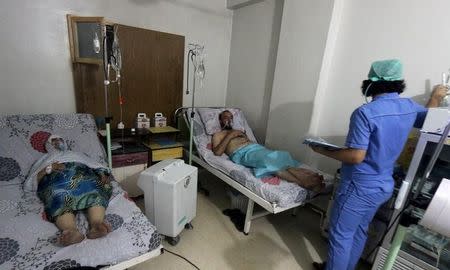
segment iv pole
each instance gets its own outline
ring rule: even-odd
[[[196,67],[194,64],[193,88],[192,93],[191,109],[190,116],[190,126],[189,153],[189,157],[188,161],[189,165],[192,165],[192,160],[193,140],[193,122],[195,114],[194,110],[195,94],[195,89],[196,77],[195,75],[196,71]],[[195,54],[193,50],[194,49],[190,49],[188,53],[187,72],[187,87],[186,94],[189,94],[189,61],[193,62],[193,58]]]
[[[112,162],[111,139],[111,131],[110,124],[113,116],[109,116],[108,103],[108,89],[111,83],[117,83],[120,91],[120,71],[122,63],[121,62],[121,55],[117,37],[117,26],[114,26],[114,39],[112,49],[112,55],[110,60],[108,57],[107,32],[106,26],[103,26],[103,32],[104,36],[103,41],[103,54],[104,80],[105,109],[106,136],[107,138],[107,155],[108,167],[112,170]],[[110,79],[110,71],[111,67],[115,70],[115,74],[116,78],[112,82]],[[121,110],[121,119],[122,117],[122,108]],[[122,119],[119,120],[122,121]]]
[[[103,43],[103,57],[104,79],[104,85],[105,107],[105,122],[106,126],[107,148],[107,156],[108,166],[112,171],[112,162],[111,141],[111,133],[110,124],[112,117],[109,116],[108,103],[108,87],[110,83],[109,79],[110,65],[108,62],[107,41],[106,26],[103,26],[103,36],[104,34]]]
[[[198,44],[194,44],[190,43],[189,46],[188,56],[187,63],[187,87],[186,94],[189,94],[189,75],[190,77],[189,70],[189,61],[193,62],[194,70],[192,93],[191,109],[190,116],[190,129],[189,152],[189,157],[188,162],[190,166],[192,163],[193,138],[193,123],[195,114],[194,109],[195,100],[196,80],[198,67],[197,57],[200,57],[201,51],[204,48]],[[202,77],[204,77],[204,66],[203,69],[203,73]],[[203,63],[200,64],[203,65]]]

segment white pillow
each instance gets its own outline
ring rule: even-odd
[[[233,115],[233,123],[232,128],[238,130],[245,130],[243,123],[242,116],[240,109],[232,108],[225,108],[221,109],[211,108],[198,108],[197,110],[203,123],[205,127],[206,132],[208,135],[212,135],[222,130],[221,129],[219,118],[220,113],[226,110],[230,111]]]

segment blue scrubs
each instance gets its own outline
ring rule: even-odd
[[[412,126],[420,127],[423,123],[427,110],[422,106],[407,98],[402,98],[396,93],[389,93],[378,96],[371,102],[360,107],[354,111],[351,117],[349,130],[346,142],[346,146],[350,148],[366,150],[366,156],[363,162],[359,164],[343,164],[341,170],[341,182],[337,192],[330,219],[329,252],[327,262],[327,269],[337,269],[341,270],[354,269],[361,255],[365,245],[369,225],[379,207],[391,197],[394,187],[394,181],[392,177],[393,167],[403,148]]]

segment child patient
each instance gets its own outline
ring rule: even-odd
[[[81,242],[86,236],[81,234],[76,225],[75,215],[77,211],[86,210],[89,225],[89,229],[86,238],[93,239],[105,236],[111,231],[110,225],[104,222],[105,210],[107,206],[112,192],[112,188],[109,182],[108,177],[110,173],[108,168],[100,164],[84,154],[67,150],[67,146],[64,141],[60,136],[52,135],[45,144],[48,153],[36,162],[31,169],[25,184],[25,189],[32,191],[37,191],[38,196],[44,204],[44,208],[48,218],[61,230],[61,234],[58,240],[61,245],[66,246]]]
[[[230,111],[226,110],[219,114],[219,120],[222,130],[213,135],[212,140],[213,151],[215,155],[219,156],[226,153],[233,162],[253,169],[254,176],[259,178],[271,175],[275,175],[288,181],[296,183],[304,188],[319,192],[323,190],[325,186],[323,176],[306,169],[298,168],[299,162],[293,159],[289,153],[284,151],[278,151],[270,150],[259,144],[251,142],[243,131],[232,129],[233,114]]]

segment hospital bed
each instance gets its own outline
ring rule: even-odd
[[[311,191],[305,189],[296,184],[273,177],[260,179],[255,177],[250,169],[238,164],[233,163],[226,154],[219,156],[215,156],[212,150],[211,140],[212,136],[211,127],[208,125],[218,119],[218,114],[222,111],[226,109],[232,112],[234,117],[234,123],[238,123],[239,128],[245,129],[246,134],[250,140],[256,142],[256,139],[241,110],[237,108],[205,107],[194,107],[193,128],[193,139],[196,150],[192,157],[193,161],[213,174],[248,198],[247,208],[245,216],[244,235],[249,233],[252,220],[270,214],[275,214],[304,205],[311,202],[315,198],[317,194]],[[178,122],[181,116],[189,127],[192,108],[181,108],[176,111],[175,116]],[[327,189],[331,190],[333,183],[333,177],[327,174],[321,173],[324,176]],[[254,205],[255,203],[261,206],[265,211],[254,214]],[[316,208],[312,209],[316,211],[319,210],[321,217],[321,225],[322,225],[326,210],[322,211]],[[317,171],[302,163],[301,167]]]
[[[85,239],[80,243],[65,247],[59,246],[56,240],[59,232],[54,224],[47,221],[42,205],[35,192],[26,192],[23,188],[23,183],[30,168],[35,161],[45,153],[44,144],[50,134],[59,134],[68,142],[69,149],[81,152],[105,164],[105,152],[97,136],[97,131],[94,119],[91,115],[83,114],[42,114],[40,115],[20,115],[0,116],[0,269],[64,269],[85,266],[97,267],[114,270],[119,269],[124,269],[159,255],[162,248],[160,236],[154,227],[120,187],[117,182],[112,181],[113,193],[108,206],[105,219],[112,226],[112,232],[105,237],[93,240]],[[84,214],[77,214],[77,224],[83,234],[87,231],[88,224]]]

